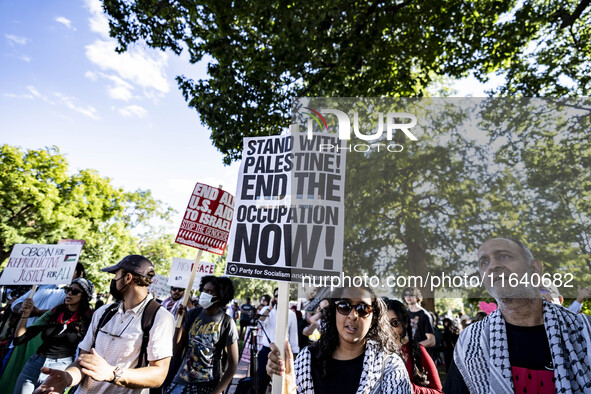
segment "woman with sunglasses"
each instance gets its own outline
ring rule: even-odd
[[[287,341],[285,348],[285,360],[281,360],[277,346],[273,343],[267,366],[267,374],[284,375],[288,393],[337,393],[342,394],[365,393],[411,393],[411,387],[407,372],[397,350],[393,331],[388,321],[386,307],[383,301],[369,288],[354,288],[348,287],[335,290],[330,298],[328,306],[323,309],[323,322],[320,340],[299,352],[294,364],[292,352]]]
[[[402,351],[406,367],[410,377],[414,393],[429,394],[442,393],[442,385],[435,365],[427,350],[413,339],[412,330],[408,309],[400,302],[396,300],[386,300],[386,304],[388,309],[387,313],[390,320],[390,324],[393,328],[396,334],[396,339]]]
[[[63,287],[66,294],[64,302],[43,315],[32,325],[27,328],[26,323],[30,313],[34,307],[32,299],[25,300],[22,307],[22,316],[15,331],[14,344],[19,345],[28,341],[41,333],[43,342],[34,355],[28,360],[19,376],[15,387],[14,394],[31,394],[48,376],[40,372],[42,366],[63,370],[72,363],[79,343],[84,337],[91,321],[92,313],[89,304],[94,292],[94,285],[85,278],[76,278],[69,286]]]

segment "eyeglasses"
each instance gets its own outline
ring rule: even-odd
[[[336,309],[338,313],[345,316],[349,315],[354,308],[359,317],[363,318],[367,316],[373,312],[373,307],[370,305],[363,304],[354,305],[347,301],[336,301]]]
[[[415,297],[415,295],[411,293],[407,293],[403,294],[403,297]]]
[[[66,294],[70,293],[75,296],[81,294],[82,292],[82,290],[78,289],[76,289],[70,286],[67,286],[63,288],[63,289]]]
[[[395,328],[396,328],[402,325],[402,323],[399,319],[395,318],[392,318],[390,321],[390,325]]]
[[[172,286],[171,291],[178,292],[184,292],[184,288],[179,288],[173,287]]]

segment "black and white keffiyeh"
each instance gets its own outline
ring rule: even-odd
[[[412,394],[411,386],[407,371],[401,358],[395,354],[388,354],[381,351],[376,343],[372,341],[368,341],[366,347],[363,363],[363,369],[357,394],[375,394],[379,393],[406,394]],[[315,394],[312,378],[311,369],[311,354],[307,346],[297,355],[294,365],[298,393],[309,394]]]
[[[504,319],[498,309],[483,320],[468,326],[461,334],[454,350],[454,360],[468,388],[471,393],[513,393],[514,391],[505,324]],[[543,319],[554,367],[555,388],[557,393],[591,393],[591,323],[584,316],[574,314],[561,306],[543,300]]]

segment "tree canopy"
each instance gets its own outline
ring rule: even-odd
[[[507,82],[496,91],[502,94],[533,96],[546,95],[562,96],[587,95],[591,92],[591,27],[588,1],[547,2],[539,0],[513,1],[376,1],[288,2],[265,0],[235,2],[225,1],[169,1],[103,0],[103,7],[109,18],[110,34],[118,40],[120,52],[137,42],[144,42],[151,47],[178,53],[187,50],[191,64],[208,59],[208,78],[195,81],[190,74],[177,76],[178,84],[189,106],[196,109],[201,119],[210,129],[213,143],[225,156],[225,163],[240,159],[242,137],[275,134],[288,125],[291,100],[297,97],[339,97],[418,96],[425,95],[430,84],[443,76],[460,77],[473,73],[479,80],[486,81],[492,73],[502,74]]]
[[[150,191],[140,190],[129,192],[113,186],[108,178],[103,178],[94,170],[82,170],[70,175],[67,162],[57,147],[26,151],[3,144],[0,148],[0,264],[7,259],[15,243],[52,244],[62,239],[84,239],[86,243],[80,260],[85,266],[91,280],[104,289],[109,278],[97,270],[114,263],[127,254],[150,252],[147,246],[161,236],[152,230],[151,220],[156,219],[167,220],[173,211],[153,198]],[[142,243],[137,236],[139,231],[143,232]]]

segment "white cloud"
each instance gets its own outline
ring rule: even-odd
[[[133,48],[122,54],[117,54],[115,51],[116,44],[112,41],[97,40],[93,44],[86,46],[86,55],[89,60],[104,70],[116,72],[122,79],[126,80],[148,89],[153,89],[162,94],[169,91],[170,87],[166,77],[165,69],[168,61],[168,56],[163,53],[158,53],[151,55],[142,48]]]
[[[8,98],[21,99],[32,99],[34,98],[33,95],[27,94],[23,94],[19,95],[11,93],[4,93],[3,96]]]
[[[5,34],[5,36],[8,41],[9,45],[13,46],[16,45],[26,45],[29,40],[28,38],[14,35],[10,34]]]
[[[100,0],[86,0],[86,5],[90,12],[89,24],[92,31],[99,34],[101,38],[86,46],[86,57],[102,70],[110,73],[100,75],[110,80],[111,84],[107,87],[108,93],[111,98],[127,101],[133,98],[132,90],[136,87],[143,88],[145,97],[152,98],[161,96],[171,90],[167,79],[166,70],[168,63],[168,57],[165,53],[148,50],[138,46],[130,47],[126,52],[119,54],[114,51],[117,46],[116,41],[109,37],[108,19],[104,13]],[[91,75],[86,76],[92,79]]]
[[[22,55],[18,58],[20,59],[27,63],[29,63],[32,59],[32,58],[26,55]]]
[[[45,95],[41,94],[34,86],[30,85],[25,88],[31,93],[31,95],[34,97],[42,100],[52,105],[55,105],[55,102]]]
[[[108,20],[103,11],[101,3],[99,0],[86,0],[86,5],[90,12],[91,16],[89,20],[90,22],[90,27],[91,31],[98,33],[105,39],[109,38],[109,31]]]
[[[84,76],[92,81],[96,81],[98,78],[97,74],[96,73],[91,71],[87,71]]]
[[[118,111],[122,116],[127,117],[138,116],[136,117],[142,118],[146,116],[148,112],[147,110],[140,106],[136,105],[131,105],[123,108],[120,108]]]
[[[102,74],[103,77],[112,81],[114,83],[108,87],[108,93],[111,98],[125,101],[129,101],[133,97],[132,92],[134,88],[133,86],[124,80],[117,76],[113,75]]]
[[[71,21],[66,18],[62,16],[60,16],[55,18],[55,21],[62,24],[68,28],[74,31],[78,30],[76,28],[72,27],[72,25]]]
[[[77,112],[96,120],[100,119],[95,108],[89,105],[84,108],[76,104],[76,99],[72,97],[66,96],[60,93],[56,92],[55,96],[59,98],[63,104],[70,109]]]

